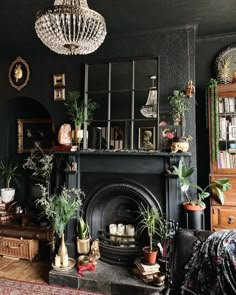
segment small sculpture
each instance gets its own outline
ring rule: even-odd
[[[193,85],[193,81],[191,80],[189,80],[185,90],[185,93],[186,97],[191,98],[195,92],[195,86]]]
[[[99,244],[99,240],[97,239],[92,242],[92,243],[89,257],[91,262],[94,262],[92,263],[96,264],[96,262],[100,257]]]
[[[14,77],[16,82],[18,82],[18,80],[19,80],[23,77],[23,73],[21,67],[21,65],[20,64],[16,64],[16,66],[14,70]]]

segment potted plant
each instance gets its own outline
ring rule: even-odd
[[[138,219],[139,219],[138,230],[140,234],[144,231],[146,231],[149,238],[149,245],[144,247],[143,249],[144,259],[147,263],[154,264],[156,263],[157,255],[157,247],[153,247],[153,241],[154,237],[159,236],[160,238],[163,236],[164,226],[163,220],[161,214],[157,208],[149,207],[151,206],[145,207],[142,203],[139,208],[139,212]]]
[[[191,177],[195,170],[193,167],[189,167],[182,162],[180,159],[178,167],[173,165],[174,173],[178,176],[181,190],[186,198],[186,202],[183,203],[184,208],[191,211],[200,210],[204,210],[206,207],[204,200],[210,196],[210,191],[212,191],[216,197],[217,197],[221,204],[225,203],[224,202],[224,192],[232,187],[228,178],[222,178],[216,179],[206,186],[204,189],[199,186],[191,181]],[[197,190],[196,194],[190,194],[189,191],[191,187],[196,190]]]
[[[84,122],[85,118],[85,113],[84,111],[85,107],[84,102],[81,98],[80,96],[80,92],[75,90],[73,91],[69,91],[67,92],[65,105],[67,108],[68,113],[71,119],[74,123],[75,132],[74,137],[75,135],[75,140],[78,144],[79,143],[82,137],[81,131],[81,127]],[[87,123],[91,122],[93,116],[93,112],[94,112],[97,106],[97,104],[90,99],[88,99],[88,102],[86,106],[87,108]]]
[[[11,163],[6,163],[5,165],[2,161],[0,164],[0,178],[3,179],[5,187],[6,188],[1,188],[1,196],[2,200],[4,203],[8,203],[13,200],[15,193],[15,188],[10,188],[10,184],[13,179],[17,181],[16,178],[18,175],[16,171],[18,167],[18,166]]]
[[[172,109],[170,113],[172,117],[174,124],[175,125],[179,125],[179,124],[184,118],[187,111],[188,113],[190,101],[188,97],[186,96],[184,91],[176,90],[174,90],[172,96],[171,94],[168,98]]]
[[[67,248],[65,244],[64,235],[65,228],[70,220],[80,208],[82,204],[82,201],[85,195],[81,189],[71,188],[71,189],[64,187],[62,188],[61,192],[57,194],[49,195],[46,188],[42,184],[40,186],[42,193],[42,197],[36,200],[36,205],[41,206],[42,210],[41,214],[47,217],[47,218],[52,224],[54,228],[55,232],[61,239],[60,246],[58,250],[58,254],[61,258],[61,262],[64,256],[68,254]]]
[[[81,215],[78,223],[77,226],[77,235],[78,233],[77,242],[77,250],[79,254],[88,254],[90,250],[90,237],[89,226],[82,216]]]

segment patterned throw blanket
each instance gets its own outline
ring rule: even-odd
[[[187,271],[182,289],[182,294],[188,294],[220,295],[218,294],[227,295],[236,294],[236,230],[226,230],[224,231],[212,233],[202,244],[200,241],[195,245],[193,257],[188,263],[186,267]]]

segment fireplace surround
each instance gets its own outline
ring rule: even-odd
[[[92,239],[100,238],[100,243],[101,259],[106,262],[113,264],[126,264],[130,263],[140,250],[145,241],[144,237],[135,237],[135,247],[132,247],[109,244],[102,237],[104,233],[108,233],[109,224],[130,224],[137,228],[137,218],[139,205],[142,204],[158,208],[165,214],[166,218],[172,219],[178,222],[180,213],[180,206],[182,199],[176,175],[166,173],[173,165],[178,163],[180,157],[190,157],[189,153],[172,154],[164,152],[159,152],[121,151],[117,152],[111,151],[95,151],[61,152],[57,151],[55,154],[57,161],[57,170],[55,187],[64,184],[69,187],[80,187],[85,192],[86,196],[83,208],[83,212],[90,226]],[[77,217],[68,224],[66,232],[66,240],[69,250],[69,255],[76,256],[75,242]],[[66,166],[68,161],[77,161],[78,172],[63,172]],[[116,260],[112,258],[114,251],[118,252]]]

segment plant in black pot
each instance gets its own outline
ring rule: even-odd
[[[163,232],[165,229],[165,224],[164,224],[162,215],[158,209],[149,206],[145,207],[142,203],[139,208],[138,222],[138,231],[140,234],[145,231],[147,233],[149,240],[149,245],[144,247],[143,249],[144,261],[150,264],[154,264],[156,263],[157,255],[157,247],[153,246],[153,242],[154,238],[162,237]]]

